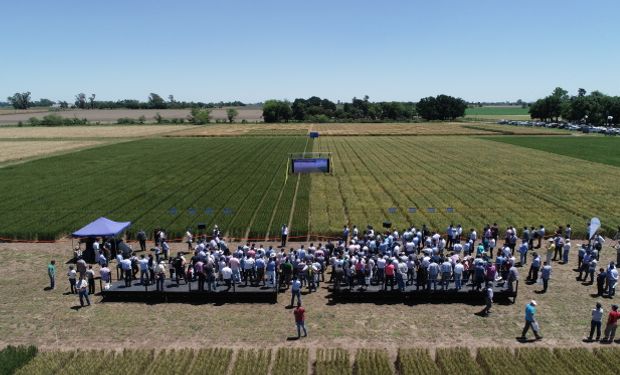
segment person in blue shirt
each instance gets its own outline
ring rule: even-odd
[[[266,267],[267,276],[270,281],[270,286],[276,287],[276,271],[277,267],[275,259],[276,259],[275,256],[270,256],[269,260]]]
[[[291,283],[291,301],[290,306],[295,306],[294,302],[296,297],[299,304],[301,304],[302,303],[301,298],[301,288],[302,286],[301,281],[298,280],[296,276],[293,276],[293,279]]]
[[[527,263],[527,253],[529,249],[528,246],[527,242],[523,242],[519,248],[518,250],[520,255],[520,264],[521,266],[525,266]]]
[[[533,254],[533,260],[531,265],[530,268],[527,279],[529,280],[536,281],[538,278],[538,274],[540,267],[541,263],[541,259],[539,255],[535,252]]]
[[[537,340],[541,340],[543,337],[539,334],[539,330],[538,323],[535,318],[537,302],[535,300],[531,300],[526,306],[525,311],[525,325],[523,329],[521,337],[518,338],[521,340],[526,340],[526,335],[530,328],[532,329]]]

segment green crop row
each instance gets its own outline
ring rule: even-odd
[[[309,375],[310,361],[309,348],[281,348],[276,351],[272,365],[272,351],[268,349],[240,349],[234,357],[232,349],[222,348],[163,350],[124,350],[120,352],[95,350],[85,351],[59,351],[38,352],[35,347],[8,347],[0,351],[0,375],[97,374],[111,372],[127,374],[180,374],[201,373],[255,375],[263,374],[282,375]],[[539,348],[518,348],[514,350],[497,348],[479,348],[475,357],[465,348],[437,348],[433,359],[428,349],[399,349],[396,361],[393,366],[386,349],[358,349],[352,364],[349,351],[342,349],[317,349],[312,373],[317,375],[388,374],[419,374],[426,375],[449,374],[515,374],[519,375],[554,374],[616,374],[620,369],[620,348],[598,348],[593,351],[583,348],[557,349]]]
[[[275,361],[271,373],[273,375],[308,375],[308,364],[309,356],[308,349],[302,348],[293,349],[285,348],[280,348],[276,353]]]
[[[243,349],[238,352],[232,373],[242,375],[246,375],[267,374],[268,372],[271,361],[271,350],[267,349]]]
[[[316,356],[316,361],[314,367],[315,371],[314,372],[315,375],[352,375],[352,369],[348,351],[341,349],[317,349]]]

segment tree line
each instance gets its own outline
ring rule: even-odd
[[[304,122],[336,122],[359,121],[379,122],[392,121],[410,121],[420,117],[426,120],[452,120],[464,116],[467,103],[462,99],[444,95],[440,95],[436,97],[428,97],[421,99],[418,103],[408,102],[371,102],[367,95],[361,99],[354,97],[351,102],[340,103],[336,104],[327,99],[314,96],[307,99],[298,98],[291,102],[284,100],[267,100],[263,105],[263,118],[265,122],[271,123],[295,121]]]
[[[96,94],[91,94],[79,93],[75,95],[73,104],[63,100],[53,101],[49,99],[41,99],[38,101],[32,101],[30,92],[24,92],[22,93],[17,93],[7,98],[9,105],[16,109],[24,110],[33,107],[49,107],[56,105],[61,109],[75,108],[82,109],[172,109],[205,108],[238,107],[247,105],[240,101],[221,102],[215,103],[176,101],[173,95],[168,95],[167,101],[157,93],[150,93],[146,102],[133,99],[126,99],[114,101],[106,101],[96,100]]]
[[[597,124],[618,125],[620,118],[620,96],[609,96],[604,94],[599,91],[593,91],[588,94],[586,90],[582,88],[578,89],[577,94],[572,96],[567,91],[560,87],[556,87],[550,95],[540,99],[531,104],[529,111],[531,117],[545,121],[557,121],[561,118],[568,121],[575,122],[580,122],[590,124]]]

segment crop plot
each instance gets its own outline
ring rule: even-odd
[[[620,208],[613,189],[620,182],[618,173],[610,173],[610,167],[560,155],[469,137],[326,137],[314,141],[314,152],[333,152],[334,176],[312,175],[310,210],[310,232],[338,234],[344,224],[355,224],[361,227],[369,224],[379,228],[383,221],[389,221],[401,230],[405,225],[426,223],[432,228],[445,228],[451,223],[476,227],[496,221],[517,226],[543,224],[550,227],[575,222],[575,233],[586,230],[578,226],[593,216],[599,216],[607,230],[614,228],[619,223],[616,213]],[[597,181],[585,183],[579,181]]]
[[[164,227],[172,238],[180,235],[189,227],[195,228],[198,222],[210,226],[217,224],[233,236],[244,236],[248,230],[256,236],[266,236],[272,213],[278,213],[272,233],[279,233],[280,220],[287,224],[295,198],[296,176],[286,177],[287,153],[303,151],[308,141],[305,137],[256,137],[251,139],[233,138],[201,139],[154,139],[118,144],[35,161],[21,165],[0,169],[0,190],[12,193],[0,203],[0,208],[4,214],[0,219],[0,237],[6,237],[50,239],[71,231],[100,216],[107,216],[113,219],[134,221],[133,230]],[[298,206],[306,212],[295,215],[295,232],[307,233],[307,203],[302,203]]]

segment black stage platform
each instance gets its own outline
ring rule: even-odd
[[[438,282],[436,290],[431,286],[430,290],[418,289],[415,285],[406,285],[404,291],[399,291],[396,285],[392,291],[389,285],[385,291],[382,285],[372,284],[366,287],[357,285],[350,286],[342,282],[338,289],[332,284],[329,285],[330,299],[332,303],[400,303],[405,302],[418,303],[455,303],[484,304],[485,299],[484,286],[478,291],[472,283],[464,284],[460,290],[456,290],[453,282],[450,282],[447,290],[443,290]],[[515,303],[518,292],[519,281],[513,283],[514,291],[510,292],[504,282],[494,282],[493,288],[494,294],[493,302],[504,302]]]
[[[198,291],[198,281],[191,282],[186,284],[182,280],[178,285],[175,280],[167,279],[164,282],[164,291],[157,291],[156,284],[142,285],[139,280],[132,280],[130,287],[126,287],[124,280],[112,282],[109,289],[103,290],[100,282],[101,295],[104,301],[133,301],[156,302],[170,302],[219,303],[251,303],[258,302],[277,303],[277,289],[269,286],[246,286],[242,283],[228,289],[225,285],[219,285],[215,291],[208,291],[205,282],[204,291]]]

